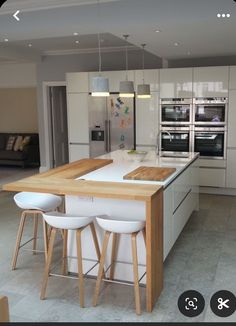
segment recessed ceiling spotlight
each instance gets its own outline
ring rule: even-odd
[[[5,37],[4,41],[7,42],[10,40],[6,38]]]
[[[74,36],[78,36],[78,32],[74,32],[73,34]]]
[[[160,33],[161,31],[162,30],[158,29],[154,31],[157,33]]]
[[[225,15],[228,17],[226,18],[230,18],[231,15],[229,14]]]
[[[218,18],[221,18],[221,14],[219,12],[217,15]]]
[[[179,44],[180,43],[176,42],[175,41],[174,46],[179,46]]]
[[[75,43],[78,44],[81,42],[77,40],[76,39]]]
[[[29,47],[33,47],[32,46],[31,42],[30,44],[28,44]]]
[[[230,18],[231,16],[231,14],[229,13],[225,14],[225,13],[220,14],[222,13],[218,13],[217,16],[219,18]]]
[[[226,14],[223,13],[222,16],[224,19],[226,16]]]

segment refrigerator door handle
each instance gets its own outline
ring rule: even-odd
[[[108,128],[109,130],[108,125],[108,120],[105,120],[105,150],[108,154],[109,150],[109,133]]]
[[[108,120],[108,152],[111,152],[111,122],[112,121]]]

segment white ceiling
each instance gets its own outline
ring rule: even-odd
[[[78,45],[74,43],[77,38],[81,40],[79,47],[83,49],[96,47],[96,39],[94,34],[99,30],[108,37],[107,45],[110,41],[112,47],[122,47],[122,35],[126,33],[130,34],[130,42],[138,47],[143,43],[147,43],[147,50],[166,59],[176,59],[194,57],[236,56],[235,32],[236,28],[236,3],[232,0],[100,0],[100,16],[98,20],[97,0],[91,0],[14,0],[8,0],[0,10],[0,41],[9,38],[9,47],[14,45],[14,49],[25,49],[29,52],[41,54],[46,51],[78,49]],[[231,18],[220,19],[216,16],[218,12],[231,14]],[[15,21],[12,15],[16,10],[20,10],[20,22]],[[79,37],[73,36],[73,32],[79,32]],[[33,47],[28,49],[28,43],[32,43]],[[160,29],[161,33],[156,33],[155,29]],[[179,46],[174,46],[175,42],[179,42]],[[0,58],[2,48],[0,43]],[[4,42],[4,49],[8,46]]]

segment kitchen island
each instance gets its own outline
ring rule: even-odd
[[[188,157],[184,158],[157,157],[154,151],[147,154],[143,162],[136,162],[132,160],[132,155],[129,155],[126,151],[120,150],[98,157],[102,159],[111,159],[113,163],[84,175],[78,178],[89,181],[96,181],[115,182],[123,184],[124,189],[128,184],[139,185],[158,185],[163,187],[163,260],[166,258],[186,223],[194,210],[198,210],[199,201],[198,176],[199,167],[198,164],[198,154],[194,153],[190,153]],[[88,197],[83,197],[66,196],[66,204],[67,212],[74,214],[78,213],[83,214],[96,215],[107,215],[117,219],[146,220],[145,202],[137,200],[117,199],[107,199]],[[132,266],[132,256],[130,243],[130,239],[128,235],[123,235],[120,237],[117,255],[117,263],[115,271],[115,278],[120,280],[131,281],[133,277]],[[131,180],[124,180],[123,177],[140,166],[151,167],[175,168],[176,169],[168,178],[163,181]],[[140,265],[139,269],[140,277],[145,271],[146,267],[146,251],[144,242],[141,234],[137,236],[138,256]],[[84,248],[83,256],[89,260],[85,265],[86,270],[92,267],[92,261],[97,259],[92,245]],[[69,256],[76,256],[76,246],[73,231],[70,235]],[[92,244],[92,239],[89,231],[84,230],[83,241]],[[106,266],[110,266],[110,257],[113,243],[109,243]],[[76,262],[71,260],[69,264],[69,270],[74,273],[77,269]],[[100,244],[102,243],[103,235],[103,231],[98,227],[96,227]],[[97,276],[97,269],[95,269],[89,274]],[[146,284],[146,277],[142,278],[141,283]]]
[[[130,161],[125,151],[117,151],[96,159],[86,159],[75,162],[10,184],[4,185],[3,189],[7,191],[21,191],[44,192],[65,195],[66,203],[66,212],[82,215],[91,215],[106,214],[116,218],[146,219],[146,249],[143,240],[139,241],[139,249],[138,253],[141,273],[146,269],[146,276],[142,281],[146,286],[146,297],[147,311],[151,312],[163,288],[163,262],[193,210],[198,208],[198,154],[191,153],[188,158],[158,158],[151,151],[141,163]],[[163,182],[124,180],[123,176],[142,165],[149,166],[175,167],[176,171]],[[117,264],[115,277],[124,280],[130,280],[130,265],[121,263],[129,263],[131,256],[129,251],[130,243],[126,246],[128,239],[124,236],[120,240],[120,244],[117,259],[120,263]],[[93,247],[86,230],[84,230],[83,239],[83,257],[91,260],[95,258]],[[74,256],[74,240],[73,233],[70,233],[68,250],[70,255]],[[76,271],[73,258],[69,262],[70,271]],[[102,232],[97,227],[100,244],[102,239]],[[93,262],[85,261],[85,269]],[[163,233],[164,235],[164,258],[163,255]],[[164,206],[164,220],[163,217],[163,204]],[[97,270],[92,270],[95,275]]]

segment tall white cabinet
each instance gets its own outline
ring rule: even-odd
[[[159,123],[158,116],[159,118],[159,70],[155,69],[147,69],[144,73],[144,77],[145,83],[150,84],[151,94],[151,99],[140,99],[136,97],[136,148],[139,150],[151,150],[155,149]],[[143,70],[135,70],[135,89],[138,85],[143,83]]]
[[[67,87],[67,104],[68,126],[69,155],[69,161],[72,162],[84,158],[88,158],[90,153],[89,146],[89,131],[88,108],[89,79],[88,73],[69,73],[66,75]]]
[[[228,97],[229,77],[229,66],[221,66],[219,67],[203,67],[193,68],[193,97]]]
[[[228,110],[229,108],[228,117],[228,134],[227,155],[227,161],[226,186],[229,188],[236,188],[236,126],[236,72],[236,66],[231,66],[233,67],[230,67],[229,90],[229,105]]]
[[[160,97],[163,98],[192,98],[193,92],[193,69],[191,68],[170,68],[168,69],[161,69],[160,72]]]

